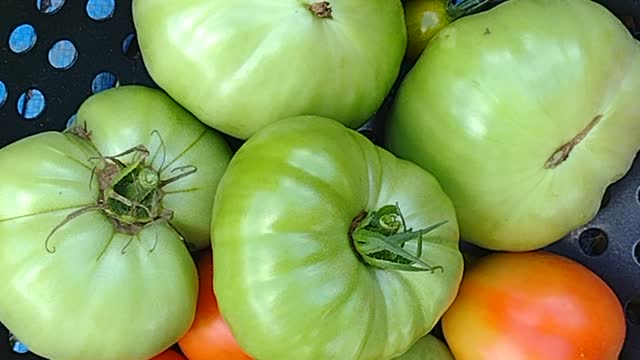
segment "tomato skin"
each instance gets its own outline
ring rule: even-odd
[[[164,352],[158,355],[151,359],[149,360],[186,360],[186,358],[173,349],[169,349]]]
[[[141,143],[146,145],[152,153],[153,163],[157,168],[165,168],[166,173],[176,174],[174,168],[182,166],[195,166],[196,170],[193,176],[188,176],[165,187],[166,193],[163,199],[163,204],[174,212],[171,223],[178,228],[189,249],[194,251],[209,248],[209,238],[208,227],[211,216],[211,208],[217,185],[229,162],[233,152],[220,132],[205,126],[198,119],[181,107],[163,91],[139,85],[125,85],[96,94],[86,100],[78,110],[78,116],[75,126],[80,128],[86,121],[92,134],[91,138],[96,147],[106,154],[117,154]],[[159,132],[159,136],[154,136],[154,130]],[[166,168],[171,163],[171,169]]]
[[[446,344],[439,339],[432,335],[429,334],[418,340],[406,353],[392,359],[395,360],[455,360],[452,355]]]
[[[199,293],[195,319],[189,331],[180,339],[179,344],[182,351],[189,360],[207,360],[214,359],[237,360],[248,360],[252,358],[245,354],[237,343],[230,330],[220,313],[213,289],[214,276],[213,272],[212,253],[205,250],[198,258],[197,263],[199,278]]]
[[[456,3],[451,0],[410,0],[403,3],[405,14],[405,20],[407,28],[407,51],[405,56],[410,63],[414,63],[421,54],[431,39],[441,30],[452,22],[459,18],[475,12],[485,4],[488,0],[460,0]]]
[[[201,123],[159,90],[136,85],[126,85],[103,91],[92,96],[80,106],[75,126],[66,132],[48,131],[25,138],[0,149],[0,236],[0,321],[34,353],[44,358],[74,360],[143,360],[156,355],[177,342],[189,329],[195,315],[198,292],[197,270],[187,244],[201,248],[208,244],[213,194],[231,153],[222,136]],[[108,179],[97,167],[106,165],[101,159],[119,154],[141,144],[149,151],[143,165],[157,172],[157,179],[165,185],[156,184],[164,194],[158,207],[173,213],[168,221],[164,214],[161,221],[150,220],[138,229],[115,222],[113,205],[105,205],[102,188]],[[118,157],[128,167],[136,153]],[[176,180],[181,168],[198,170]],[[85,209],[91,210],[76,216],[72,215]]]
[[[404,3],[405,18],[407,29],[407,51],[406,56],[410,62],[414,62],[420,55],[431,38],[440,30],[450,23],[450,20],[443,0],[412,0]]]
[[[606,360],[617,360],[624,341],[626,328],[623,310],[616,296],[603,280],[584,266],[568,258],[542,251],[521,253],[497,253],[482,258],[465,273],[457,298],[442,318],[443,331],[456,360],[512,360],[516,359],[537,360],[573,360],[577,359]]]
[[[598,213],[605,188],[627,173],[640,147],[640,103],[636,100],[640,87],[640,47],[619,19],[596,1],[570,0],[509,0],[481,13],[458,19],[439,31],[402,81],[395,96],[385,132],[385,146],[398,156],[418,164],[436,177],[455,205],[462,238],[483,248],[507,251],[528,251],[540,249],[558,240],[574,229],[585,224]],[[568,140],[580,138],[580,133],[588,135],[574,148]],[[572,96],[574,89],[581,89],[583,96]],[[570,154],[565,159],[561,154],[570,149]]]
[[[459,249],[455,212],[446,195],[432,176],[414,164],[398,158],[372,143],[362,135],[333,120],[316,116],[287,118],[270,125],[244,143],[232,160],[220,183],[214,204],[212,231],[215,280],[214,287],[221,311],[237,341],[248,355],[261,360],[300,359],[379,360],[401,355],[433,328],[455,296],[462,274],[463,261]],[[404,215],[407,228],[422,229],[446,219],[446,224],[422,236],[421,256],[431,265],[442,266],[443,271],[419,272],[370,266],[356,250],[350,232],[357,217],[396,202]],[[413,252],[419,244],[411,241],[406,248]]]
[[[247,139],[264,126],[285,117],[306,114],[315,114],[334,118],[354,128],[364,124],[379,108],[398,76],[406,45],[406,33],[402,5],[399,0],[330,0],[331,18],[315,16],[308,7],[318,1],[287,0],[283,1],[189,0],[174,1],[136,0],[132,3],[132,13],[141,54],[152,79],[173,98],[209,126],[240,139]]]

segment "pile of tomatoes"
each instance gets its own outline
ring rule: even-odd
[[[627,333],[623,309],[611,288],[592,271],[570,259],[541,250],[595,217],[606,187],[626,174],[640,148],[640,44],[613,14],[592,0],[507,0],[489,9],[489,1],[391,0],[269,1],[261,0],[133,0],[133,18],[145,66],[160,89],[128,84],[94,94],[79,107],[75,123],[63,131],[42,132],[0,148],[0,321],[34,353],[51,359],[70,360],[340,359],[529,360],[618,359]],[[478,259],[461,252],[461,239],[492,252]],[[356,130],[372,120],[384,136],[373,141]]]
[[[251,359],[238,345],[220,313],[213,290],[213,269],[211,252],[203,251],[194,255],[197,266],[199,278],[199,287],[198,303],[194,321],[190,329],[179,341],[179,350],[190,360],[224,359],[233,360],[247,360]],[[158,360],[182,360],[185,358],[174,349],[170,349],[153,359]]]
[[[476,261],[466,275],[456,300],[442,319],[444,333],[457,359],[578,359],[582,358],[605,359],[617,359],[625,336],[624,319],[616,297],[603,281],[586,268],[561,256],[543,252],[528,252],[521,254],[497,254]],[[226,359],[233,360],[251,359],[236,342],[219,311],[211,285],[212,264],[209,252],[197,255],[201,289],[195,323],[178,344],[188,360]],[[453,358],[447,346],[433,337],[424,351],[406,359],[423,359],[448,360]],[[154,360],[179,360],[184,359],[177,351],[169,349]]]

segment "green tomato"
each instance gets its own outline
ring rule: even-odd
[[[265,1],[261,0],[185,0],[177,1],[133,0],[133,17],[144,62],[152,78],[173,98],[206,124],[238,138],[246,139],[266,125],[285,117],[310,114],[332,117],[353,128],[364,124],[379,108],[397,78],[406,46],[406,32],[402,5],[399,0],[337,0],[312,2],[296,0]]]
[[[136,86],[124,86],[94,94],[81,105],[75,126],[63,132],[43,132],[20,140],[0,149],[0,261],[0,320],[34,353],[48,358],[74,360],[144,360],[152,357],[173,344],[188,330],[194,317],[198,290],[197,272],[185,242],[191,240],[196,247],[208,243],[211,211],[216,187],[230,159],[231,153],[221,135],[206,127],[159,90]]]
[[[222,314],[241,347],[252,357],[265,360],[275,359],[388,359],[406,352],[415,341],[430,331],[454,299],[462,276],[463,258],[458,249],[459,234],[453,205],[432,176],[413,163],[398,159],[385,150],[374,145],[362,135],[331,119],[312,116],[286,118],[263,129],[245,143],[235,155],[220,183],[213,210],[212,235],[214,254],[215,290]]]
[[[395,360],[455,360],[447,345],[433,335],[427,335],[416,342],[411,348],[411,349],[404,354],[394,359]]]
[[[396,155],[417,163],[436,177],[456,207],[462,238],[488,249],[515,251],[533,250],[550,244],[593,218],[598,210],[606,187],[621,178],[628,170],[640,145],[640,103],[636,100],[640,89],[640,46],[617,18],[599,4],[588,0],[510,0],[487,11],[457,20],[438,33],[401,84],[388,122],[386,145]]]
[[[470,14],[477,11],[489,1],[487,0],[409,0],[403,3],[407,30],[407,47],[406,58],[412,64],[419,57],[430,40],[443,28],[453,21],[459,18]]]

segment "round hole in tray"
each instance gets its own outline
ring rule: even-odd
[[[113,74],[109,72],[102,72],[97,74],[93,80],[91,85],[92,93],[96,93],[116,86],[117,81],[117,77]]]
[[[26,346],[26,345],[21,342],[12,334],[10,334],[9,339],[9,343],[13,352],[21,354],[25,354],[29,352],[29,350]]]
[[[135,57],[139,52],[139,48],[137,42],[136,37],[134,33],[131,33],[125,37],[122,43],[122,51],[125,56],[131,58]]]
[[[46,14],[53,14],[57,12],[61,9],[65,2],[65,0],[36,0],[36,5],[39,11]]]
[[[633,256],[636,263],[636,264],[640,265],[640,241],[636,242],[633,248]]]
[[[640,325],[640,295],[637,295],[625,304],[625,312],[627,320],[631,323],[635,325]]]
[[[49,51],[48,56],[49,63],[55,68],[63,70],[71,68],[75,63],[78,57],[78,53],[75,46],[71,41],[67,40],[60,40],[53,45]]]
[[[6,87],[4,83],[5,82],[0,81],[0,106],[1,108],[4,104],[6,100],[8,95]]]
[[[26,53],[34,47],[37,40],[37,35],[35,30],[33,26],[29,24],[23,24],[16,27],[12,32],[9,38],[9,46],[11,50],[15,53],[19,54]]]
[[[66,124],[66,128],[68,128],[72,127],[75,123],[77,119],[77,114],[73,114],[68,120]]]
[[[86,10],[89,17],[97,21],[103,21],[108,19],[112,17],[115,11],[115,0],[87,0]]]
[[[606,250],[608,246],[608,239],[607,235],[603,230],[596,228],[588,228],[583,231],[579,236],[578,243],[581,249],[586,255],[593,256],[597,256],[603,254]]]
[[[40,90],[32,88],[21,94],[17,102],[17,110],[20,115],[25,119],[30,120],[34,119],[41,115],[44,110],[46,102],[44,95]]]

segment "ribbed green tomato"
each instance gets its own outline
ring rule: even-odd
[[[394,359],[395,360],[454,360],[453,356],[447,345],[433,335],[426,335],[415,343],[411,348],[411,349],[404,354]]]
[[[221,311],[241,347],[252,357],[263,360],[310,359],[388,359],[406,352],[413,343],[430,331],[454,298],[462,275],[463,259],[458,249],[459,234],[453,206],[434,178],[415,164],[396,158],[384,149],[375,146],[361,134],[327,118],[304,116],[281,120],[263,129],[245,143],[235,155],[220,183],[214,205],[212,228],[215,279],[214,284]]]
[[[510,0],[487,11],[457,20],[439,32],[400,86],[388,124],[386,145],[398,156],[413,161],[432,173],[440,182],[456,207],[462,238],[487,248],[502,250],[531,250],[552,243],[592,218],[598,211],[605,188],[627,172],[640,145],[640,46],[618,19],[599,4],[588,0]]]
[[[310,114],[331,117],[353,128],[360,126],[379,108],[398,75],[406,46],[406,32],[401,0],[339,0],[323,1],[281,0],[275,1],[253,0],[185,0],[177,1],[133,0],[133,17],[144,62],[152,78],[177,101],[208,125],[241,139],[246,139],[266,125],[284,117]]]
[[[171,346],[188,330],[194,317],[198,288],[197,272],[185,242],[189,241],[198,246],[208,243],[211,211],[216,186],[230,158],[231,152],[220,135],[202,124],[160,91],[137,86],[126,86],[104,91],[90,97],[80,107],[74,127],[64,132],[44,132],[25,138],[0,149],[0,320],[35,353],[48,358],[71,360],[146,360]],[[131,148],[129,155],[117,156]]]

